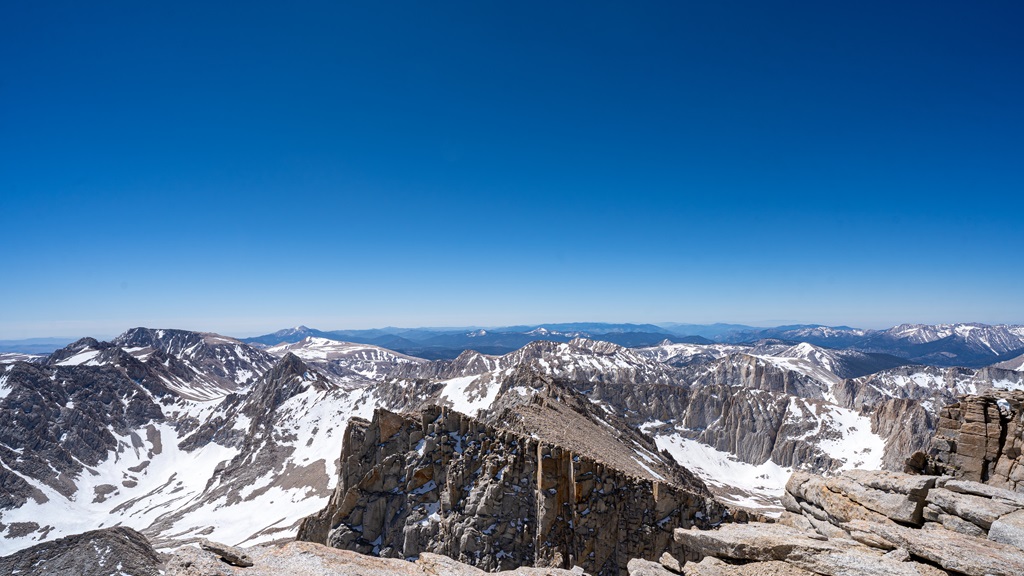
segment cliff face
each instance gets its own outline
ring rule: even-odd
[[[993,391],[983,395],[961,397],[960,401],[946,407],[941,411],[936,433],[926,454],[915,454],[908,462],[908,468],[932,474],[942,474],[1024,493],[1024,391]]]
[[[499,429],[445,408],[431,407],[411,417],[377,409],[372,422],[353,420],[347,430],[342,455],[342,477],[326,509],[304,521],[297,538],[384,557],[410,558],[425,552],[442,554],[489,571],[528,565],[568,568],[577,565],[594,574],[624,574],[630,558],[655,558],[673,545],[672,532],[674,528],[705,527],[721,522],[729,514],[698,479],[683,487],[625,474],[599,461],[525,435]]]

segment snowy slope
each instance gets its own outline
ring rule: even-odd
[[[739,460],[731,453],[720,451],[694,440],[689,439],[678,433],[655,436],[657,447],[670,453],[676,461],[698,475],[712,490],[719,499],[727,503],[748,508],[761,508],[776,509],[793,468],[779,466],[770,460],[758,465],[750,464]]]
[[[339,384],[355,386],[379,380],[394,374],[407,372],[414,367],[426,363],[426,360],[397,353],[380,347],[364,344],[356,344],[316,337],[308,337],[296,343],[285,343],[266,349],[271,354],[280,358],[289,352],[316,367]]]
[[[685,366],[717,359],[729,354],[748,351],[750,347],[745,345],[719,344],[704,345],[700,344],[674,343],[666,341],[656,346],[637,349],[637,353],[652,360],[673,366]]]

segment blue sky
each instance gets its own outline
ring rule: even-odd
[[[325,329],[401,325],[493,325],[568,321],[818,323],[881,327],[903,322],[1024,322],[1024,199],[1024,5],[1018,2],[649,2],[363,2],[188,2],[60,3],[5,3],[0,18],[0,337],[111,335],[135,325],[192,328],[247,336],[301,323]]]

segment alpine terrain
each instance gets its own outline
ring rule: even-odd
[[[106,343],[85,337],[47,355],[4,355],[0,369],[0,556],[92,530],[128,530],[103,536],[167,551],[206,539],[234,547],[302,539],[378,557],[413,558],[439,554],[490,572],[529,566],[578,567],[595,574],[626,574],[635,559],[656,560],[666,551],[683,559],[695,545],[679,533],[747,520],[770,520],[794,512],[793,498],[814,502],[805,488],[794,488],[795,477],[849,478],[866,486],[863,471],[902,471],[909,465],[919,473],[957,475],[992,434],[969,423],[957,428],[960,440],[937,444],[965,411],[949,411],[964,399],[1024,390],[1024,327],[969,325],[900,326],[884,332],[812,326],[758,331],[732,328],[712,337],[676,334],[648,341],[670,329],[647,325],[522,327],[500,333],[529,335],[529,340],[500,355],[462,348],[454,357],[433,360],[302,328],[246,342],[232,337],[181,330],[134,328]],[[1001,479],[1000,490],[1018,490],[1017,453],[1001,447],[970,481]],[[982,422],[1000,422],[1017,400],[1000,400]],[[631,347],[589,336],[603,329]],[[811,510],[806,520],[813,524],[831,516]],[[444,346],[463,346],[450,332]]]

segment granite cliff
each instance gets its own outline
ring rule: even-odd
[[[500,429],[445,408],[432,407],[410,416],[377,409],[371,422],[353,420],[346,434],[342,457],[344,474],[326,509],[304,521],[297,538],[384,557],[414,557],[423,552],[438,553],[489,571],[526,566],[569,568],[577,565],[594,574],[624,574],[630,558],[654,558],[672,547],[672,529],[696,526],[707,528],[728,518],[728,510],[713,498],[703,483],[681,471],[668,482],[632,476],[595,459],[511,430]]]
[[[966,480],[980,482],[1013,491],[1024,492],[1024,391],[994,391],[985,394],[965,396],[941,410],[936,432],[930,443],[927,453],[916,453],[907,462],[908,469],[927,473],[947,475]]]

